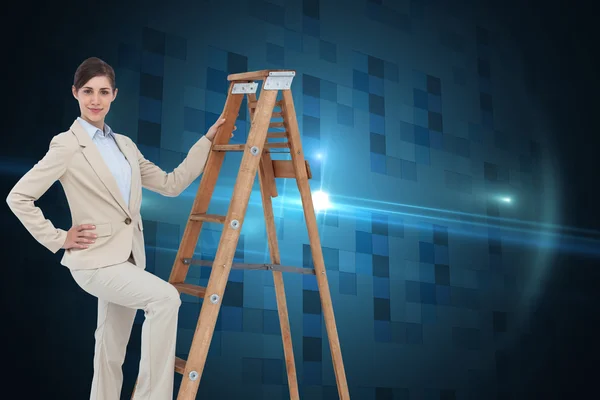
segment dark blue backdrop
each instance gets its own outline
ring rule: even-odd
[[[72,75],[80,61],[94,55],[114,65],[119,93],[107,121],[113,129],[134,139],[146,157],[166,170],[173,170],[221,112],[226,98],[227,74],[262,69],[292,69],[297,72],[292,88],[304,149],[312,168],[311,189],[329,194],[330,208],[319,211],[318,222],[348,382],[353,399],[377,400],[400,399],[506,399],[529,384],[519,368],[537,355],[511,351],[519,343],[544,339],[531,334],[532,315],[547,289],[545,284],[553,251],[595,254],[594,245],[574,236],[582,231],[556,227],[563,183],[555,158],[559,150],[552,139],[556,129],[542,101],[532,93],[519,42],[510,30],[494,18],[495,11],[464,2],[450,6],[440,1],[280,1],[272,0],[121,5],[100,4],[101,10],[72,9],[45,43],[29,42],[40,56],[61,55],[47,67],[54,70],[36,96],[21,94],[38,118],[22,119],[20,129],[36,132],[38,147],[3,159],[4,171],[14,181],[42,155],[51,136],[68,127],[77,114],[76,101],[69,96]],[[266,271],[232,271],[200,388],[198,398],[288,399],[286,374],[272,276]],[[30,257],[52,280],[40,290],[48,297],[43,322],[33,316],[29,324],[64,330],[59,348],[77,359],[78,367],[49,382],[42,393],[78,393],[69,398],[85,398],[91,379],[95,301],[76,287],[58,264],[58,257],[45,253],[13,219],[9,219]],[[313,400],[338,398],[315,276],[284,275],[301,397]],[[166,198],[144,190],[143,213],[149,270],[167,280],[199,179],[178,198]],[[311,267],[308,238],[295,181],[280,179],[274,204],[282,264]],[[236,254],[236,262],[268,262],[269,258],[257,180]],[[226,213],[241,156],[228,154],[209,213]],[[183,294],[177,350],[178,355],[186,359],[201,303]],[[68,213],[60,189],[55,186],[40,204],[59,226],[69,227]],[[140,312],[125,365],[124,399],[131,392],[139,358]],[[220,227],[206,223],[195,255],[210,260],[218,244]],[[244,101],[234,142],[243,143],[250,128]],[[209,268],[191,267],[188,282],[207,284]],[[23,309],[40,303],[23,299]],[[39,66],[31,63],[24,70],[36,71]],[[41,336],[39,348],[50,351]],[[42,80],[34,73],[29,84]],[[15,309],[10,318],[22,318]]]

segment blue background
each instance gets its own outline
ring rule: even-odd
[[[409,1],[274,1],[255,1],[140,3],[137,7],[106,4],[92,26],[85,22],[85,12],[56,25],[52,38],[36,47],[42,55],[57,52],[65,57],[44,61],[56,68],[38,95],[22,95],[39,117],[20,121],[22,128],[40,135],[38,148],[2,156],[3,171],[14,181],[42,155],[51,136],[68,127],[77,115],[76,101],[69,95],[72,76],[78,64],[89,56],[98,56],[114,66],[119,93],[107,120],[112,129],[134,139],[145,156],[168,172],[175,168],[221,113],[227,96],[227,74],[264,69],[295,69],[292,91],[305,153],[313,173],[310,188],[328,193],[332,208],[318,212],[318,224],[351,398],[368,400],[409,399],[511,399],[546,391],[526,375],[540,369],[542,355],[561,324],[536,317],[549,290],[550,264],[555,254],[597,255],[597,242],[580,237],[590,232],[560,225],[561,194],[566,190],[553,117],[534,82],[521,41],[493,8],[477,7],[471,2]],[[272,275],[267,271],[232,271],[197,398],[287,399],[288,390]],[[79,366],[43,388],[46,397],[69,390],[72,398],[86,398],[91,378],[95,304],[58,265],[58,258],[36,249],[27,255],[35,263],[32,274],[52,274],[35,301],[23,294],[22,307],[42,305],[44,316],[31,315],[30,325],[65,330],[56,341],[55,352],[76,359]],[[284,274],[301,399],[336,399],[337,391],[315,276]],[[167,280],[200,178],[178,198],[166,198],[145,190],[142,211],[149,271]],[[277,180],[278,197],[273,200],[283,265],[311,267],[310,247],[297,188],[293,180]],[[269,257],[257,179],[235,257],[235,262],[268,263]],[[223,215],[227,210],[241,156],[228,153],[209,212]],[[186,359],[201,305],[199,300],[183,294],[176,355]],[[127,398],[136,377],[142,312],[138,314],[126,362],[123,398]],[[68,225],[68,210],[59,187],[52,187],[41,204],[49,216]],[[195,257],[211,260],[214,256],[222,227],[205,223]],[[244,101],[233,143],[244,143],[250,127]],[[211,269],[192,266],[186,282],[206,285]],[[14,232],[28,246],[38,246],[17,223]],[[44,336],[20,326],[47,352]],[[31,63],[25,71],[39,68]]]

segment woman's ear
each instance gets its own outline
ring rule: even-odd
[[[113,92],[113,98],[112,100],[114,101],[116,99],[118,91],[118,88],[115,88]]]
[[[78,99],[77,96],[77,91],[74,85],[72,85],[72,93],[75,98]]]

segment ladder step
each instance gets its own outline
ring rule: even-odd
[[[176,357],[175,360],[175,372],[176,372],[183,375],[185,368],[186,364],[186,360],[184,360],[178,357]]]
[[[316,271],[312,268],[304,268],[291,266],[287,266],[276,264],[260,264],[238,263],[232,263],[231,268],[234,269],[259,270],[266,270],[286,272],[291,272],[310,275],[314,275]],[[207,260],[203,260],[188,258],[183,259],[184,264],[211,267],[213,266],[213,261]]]
[[[282,131],[280,132],[268,132],[267,137],[268,138],[286,138],[288,133],[287,131]]]
[[[247,147],[247,144],[228,144],[226,145],[213,145],[212,148],[213,151],[245,151]],[[264,149],[281,148],[289,148],[289,142],[281,142],[279,143],[269,143],[265,144]]]
[[[287,75],[295,75],[295,70],[273,69],[268,70],[261,70],[239,73],[230,74],[226,77],[228,81],[248,81],[263,80],[272,75],[282,74]]]
[[[195,214],[191,214],[190,216],[190,220],[193,221],[199,221],[217,223],[221,223],[225,224],[226,216],[222,215],[211,214],[201,213],[197,213]]]
[[[271,128],[281,128],[285,127],[284,124],[284,122],[273,122],[269,124],[270,129]]]
[[[172,285],[181,293],[187,294],[193,296],[201,298],[204,298],[206,290],[206,288],[201,286],[185,283],[173,283]]]

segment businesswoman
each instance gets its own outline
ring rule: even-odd
[[[75,282],[85,291],[98,298],[98,316],[95,340],[94,370],[90,400],[119,400],[122,388],[122,366],[137,308],[144,309],[145,318],[142,328],[141,358],[137,385],[134,398],[138,400],[167,400],[173,397],[174,364],[178,313],[181,302],[178,291],[169,283],[146,271],[142,218],[140,214],[143,187],[166,196],[177,196],[203,172],[216,132],[225,121],[222,117],[189,149],[187,156],[174,171],[168,173],[146,159],[130,137],[114,132],[104,121],[117,94],[113,67],[95,57],[86,60],[76,69],[72,92],[79,105],[81,115],[72,124],[69,129],[52,137],[47,153],[14,186],[6,199],[9,207],[35,239],[53,253],[65,249],[60,263],[69,269]],[[56,180],[60,181],[69,204],[73,225],[69,230],[56,228],[35,203]]]

